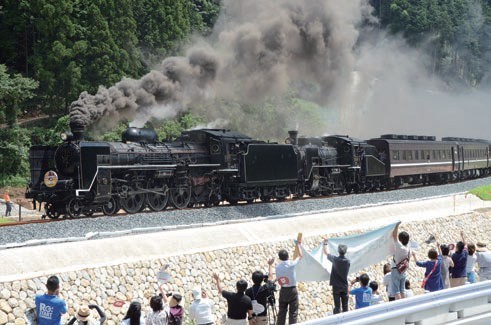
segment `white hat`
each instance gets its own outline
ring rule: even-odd
[[[194,299],[197,300],[201,299],[202,295],[202,291],[200,287],[196,287],[192,289],[192,294]]]

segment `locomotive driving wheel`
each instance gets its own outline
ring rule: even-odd
[[[54,204],[52,203],[46,203],[45,206],[45,210],[46,216],[50,218],[51,219],[58,219],[60,216],[61,215],[59,211],[57,211]]]
[[[118,202],[114,196],[112,196],[108,202],[102,206],[102,210],[104,214],[109,216],[114,215],[119,211],[119,206]]]
[[[179,187],[173,188],[170,190],[171,194],[170,196],[173,204],[177,209],[180,209],[187,208],[191,200],[191,188],[192,187],[189,186],[185,187]]]
[[[121,207],[128,213],[136,213],[141,211],[144,206],[145,200],[145,195],[143,194],[132,194],[134,195],[129,195],[125,198],[121,198]]]
[[[153,211],[161,211],[165,209],[167,205],[169,198],[169,190],[166,184],[162,189],[162,194],[158,193],[152,193],[154,192],[147,193],[146,198],[146,202],[148,207]]]
[[[69,200],[67,204],[67,212],[70,218],[71,217],[72,218],[79,217],[81,213],[83,208],[82,204],[78,198],[73,198]]]

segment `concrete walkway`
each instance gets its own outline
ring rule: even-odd
[[[305,237],[355,230],[368,230],[397,221],[410,222],[466,213],[477,209],[491,207],[491,202],[485,202],[471,195],[454,195],[444,197],[376,206],[351,208],[334,211],[313,211],[308,214],[292,216],[269,216],[260,220],[199,227],[150,233],[134,234],[122,237],[99,239],[39,246],[7,249],[0,251],[0,282],[27,278],[99,266],[104,266],[213,250],[238,246],[246,246],[258,243],[295,239],[298,232],[302,232]]]

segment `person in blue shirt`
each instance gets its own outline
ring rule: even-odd
[[[357,309],[366,307],[370,306],[370,304],[372,297],[372,289],[368,285],[370,280],[368,275],[364,273],[360,275],[360,277],[355,279],[351,281],[350,286],[350,294],[355,296],[356,303],[355,308]],[[358,281],[362,284],[359,288],[351,289],[351,286]]]
[[[61,325],[61,316],[67,312],[67,307],[65,301],[59,297],[60,286],[60,282],[57,276],[50,276],[47,281],[46,288],[47,286],[47,293],[40,295],[36,295],[35,302],[37,317],[38,325]]]

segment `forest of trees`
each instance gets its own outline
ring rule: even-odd
[[[221,0],[4,0],[0,5],[0,124],[0,186],[7,184],[24,184],[28,174],[27,150],[31,144],[56,143],[58,132],[66,128],[69,105],[83,90],[93,94],[100,85],[110,86],[124,77],[139,78],[164,57],[180,53],[180,46],[195,34],[206,36],[210,33],[220,12]],[[369,0],[374,8],[373,15],[379,19],[379,27],[403,36],[412,46],[424,46],[431,42],[431,54],[433,61],[433,72],[473,87],[486,82],[483,67],[489,66],[491,35],[491,0]],[[199,118],[185,114],[165,124],[159,131],[167,136],[175,134],[181,129],[195,125],[199,122]],[[40,115],[52,116],[53,120],[48,129],[36,127],[22,128],[18,126],[18,119]],[[475,10],[481,10],[484,23],[475,20]],[[105,138],[116,137],[118,130],[113,134],[107,134]]]

